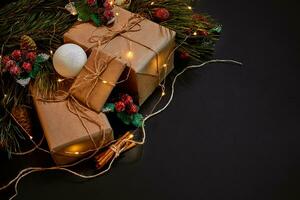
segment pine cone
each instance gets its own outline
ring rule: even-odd
[[[26,35],[23,35],[21,38],[20,43],[21,49],[24,50],[32,51],[36,51],[37,47],[35,41],[30,37]]]
[[[16,122],[20,127],[24,131],[31,136],[32,136],[32,123],[29,110],[26,106],[22,105],[18,106],[15,106],[12,110],[12,114],[14,117]]]

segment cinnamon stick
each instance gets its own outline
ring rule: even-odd
[[[119,143],[123,141],[126,137],[129,137],[127,136],[131,133],[129,132],[126,133],[118,139],[115,143],[115,145],[119,145]],[[109,149],[101,153],[95,157],[96,160],[103,159],[103,157],[107,155]]]
[[[107,154],[103,156],[104,157],[98,160],[99,162],[99,163],[100,166],[104,166],[108,161],[112,159],[116,152],[111,149],[110,148],[107,152]],[[120,143],[119,143],[115,145],[117,149],[122,149],[125,145],[126,144],[123,139],[122,141],[121,139]],[[125,139],[127,139],[126,137]]]
[[[136,146],[136,143],[129,142],[131,143],[127,145],[124,151],[127,151],[131,149]]]
[[[126,141],[126,140],[130,140],[132,137],[132,133],[128,132],[125,134],[116,141],[113,145],[119,150],[123,148],[124,148],[124,151],[126,151],[132,148],[137,145],[135,143]],[[116,152],[110,148],[109,148],[104,152],[100,153],[96,158],[97,165],[95,166],[99,169],[100,169],[108,163],[114,156]]]

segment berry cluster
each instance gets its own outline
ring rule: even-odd
[[[99,26],[103,24],[109,24],[113,21],[114,17],[114,14],[112,10],[113,8],[113,1],[111,0],[86,0],[86,4],[88,7],[89,12],[91,12],[89,18],[93,21],[94,21],[97,26]],[[79,12],[80,14],[80,9]]]
[[[139,107],[133,103],[133,100],[131,96],[127,94],[122,94],[120,98],[115,104],[115,108],[116,112],[124,112],[124,111],[129,114],[134,114],[138,113],[139,109]]]
[[[17,78],[24,77],[29,73],[32,71],[33,65],[36,59],[37,54],[36,53],[35,51],[19,50],[14,50],[10,55],[4,56],[1,62],[2,70],[4,72],[9,72],[9,73]]]

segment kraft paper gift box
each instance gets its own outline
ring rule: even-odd
[[[105,53],[100,51],[100,48],[94,48],[87,61],[84,67],[76,78],[69,91],[72,95],[89,108],[99,113],[106,102],[110,94],[121,75],[125,68],[126,64],[116,57],[109,56]]]
[[[149,20],[132,13],[119,7],[115,6],[113,11],[118,14],[112,27],[96,27],[91,23],[77,23],[69,30],[64,35],[64,39],[65,43],[73,43],[77,44],[90,53],[94,47],[100,47],[104,53],[105,52],[113,56],[117,56],[129,63],[131,69],[129,78],[121,87],[128,91],[131,95],[136,95],[139,104],[141,105],[151,94],[159,84],[168,74],[173,68],[174,61],[173,50],[175,47],[175,32],[164,27]]]
[[[87,131],[76,114],[70,112],[66,101],[56,102],[46,102],[40,99],[40,95],[31,87],[31,91],[33,98],[34,105],[47,141],[52,157],[57,165],[65,165],[79,160],[91,154],[94,150],[105,146],[114,139],[112,129],[106,116],[102,113],[98,113],[91,111],[86,112],[83,120],[88,132]],[[86,119],[89,118],[97,122],[97,124]]]

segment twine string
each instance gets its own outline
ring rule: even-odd
[[[95,178],[102,175],[110,170],[112,165],[117,157],[124,151],[124,147],[120,149],[112,147],[111,150],[115,151],[115,155],[109,163],[108,167],[104,170],[100,172],[93,175],[85,176],[87,175],[80,174],[72,170],[68,169],[69,167],[77,165],[82,162],[91,158],[95,156],[97,152],[95,152],[90,156],[79,161],[73,164],[61,166],[56,166],[47,168],[35,167],[30,167],[23,170],[19,172],[19,174],[6,185],[2,186],[0,190],[1,191],[7,188],[14,183],[15,193],[10,199],[11,200],[17,196],[18,192],[18,185],[21,180],[25,177],[33,173],[43,171],[58,170],[67,172],[76,176],[84,179],[88,179]],[[142,131],[142,138],[139,142],[131,139],[129,140],[124,140],[127,142],[132,142],[141,145],[145,143],[146,136],[145,123],[147,121],[151,118],[161,113],[167,109],[170,105],[174,97],[175,90],[175,86],[177,79],[181,76],[187,71],[189,70],[201,68],[209,64],[216,63],[224,63],[231,64],[242,65],[242,63],[232,60],[223,60],[215,59],[203,63],[199,65],[192,65],[187,67],[177,74],[173,80],[171,86],[171,94],[167,102],[163,107],[144,118],[142,122],[141,133]]]
[[[137,32],[141,30],[141,28],[140,21],[141,23],[144,19],[144,18],[137,14],[133,14],[128,20],[128,22],[122,26],[119,30],[115,30],[108,28],[106,29],[108,30],[110,34],[101,35],[92,35],[89,39],[88,41],[91,43],[96,43],[100,42],[100,45],[108,44],[110,41],[117,37],[122,35],[123,33],[130,32]],[[95,47],[99,44],[96,44],[89,48],[90,49]],[[96,28],[95,31],[97,30]]]
[[[97,145],[93,137],[91,136],[90,131],[84,120],[86,120],[99,126],[101,131],[101,122],[97,120],[97,117],[93,118],[89,114],[95,113],[88,108],[84,106],[70,93],[62,90],[55,91],[54,99],[50,99],[38,98],[38,100],[45,102],[51,103],[66,102],[68,110],[72,113],[77,116],[87,133],[94,146],[95,147],[79,153],[81,154],[85,154],[90,152],[97,151],[104,147],[104,143],[106,138],[106,134],[104,132],[102,135],[102,139],[100,145]],[[93,82],[93,87],[89,91],[86,97],[86,102],[88,102],[88,98],[98,82],[100,78],[99,78],[102,74],[107,68],[110,62],[112,62],[116,57],[109,57],[108,59],[100,62],[98,59],[95,59],[95,71],[91,68],[86,65],[85,66],[89,74],[84,77],[85,80],[89,80]],[[67,156],[59,152],[52,152],[63,156]],[[80,87],[82,83],[73,87],[73,89]],[[129,75],[125,78],[128,79]],[[97,51],[97,57],[99,52]],[[32,151],[35,149],[33,147]],[[64,153],[69,153],[68,151]],[[44,149],[39,149],[42,150]]]
[[[102,126],[100,122],[90,116],[89,115],[89,110],[85,107],[79,103],[77,99],[69,93],[65,91],[61,90],[60,90],[58,91],[57,91],[54,99],[50,99],[38,98],[37,100],[44,102],[51,103],[66,102],[68,110],[72,113],[77,116],[87,133],[95,148],[96,149],[97,149],[97,145],[94,139],[91,135],[91,133],[85,121],[86,120],[93,123],[97,125],[100,129],[101,131]],[[100,143],[103,143],[103,139],[102,142]]]
[[[86,107],[82,106],[73,96],[68,93],[64,91],[59,91],[62,93],[52,100],[40,99],[47,102],[58,102],[67,101],[67,105],[69,110],[78,117],[84,127],[89,135],[95,146],[95,150],[91,155],[80,160],[72,164],[60,166],[46,167],[48,168],[38,167],[29,167],[24,169],[20,171],[16,177],[12,179],[9,183],[1,187],[0,190],[1,191],[5,189],[14,184],[15,194],[9,199],[11,200],[15,198],[18,194],[18,186],[21,180],[25,177],[33,173],[45,171],[49,171],[53,170],[64,171],[69,173],[80,178],[86,179],[90,179],[95,178],[104,174],[110,170],[112,165],[117,157],[125,150],[125,146],[121,148],[115,145],[110,145],[114,143],[115,141],[110,142],[107,146],[109,145],[111,150],[114,151],[114,155],[108,165],[106,169],[97,173],[93,175],[84,175],[69,169],[69,168],[77,165],[81,163],[94,157],[103,146],[97,147],[94,140],[89,133],[89,131],[85,124],[84,119],[91,121],[97,124],[98,123],[90,118],[86,112],[88,111]],[[189,66],[176,75],[173,81],[172,80],[171,94],[165,106],[154,112],[157,105],[158,105],[162,98],[160,97],[158,101],[155,105],[150,114],[143,119],[141,129],[141,140],[126,139],[124,142],[129,142],[133,143],[137,145],[142,145],[145,143],[146,137],[145,123],[151,118],[163,112],[171,103],[174,97],[175,87],[176,82],[179,77],[187,71],[192,69],[201,68],[206,65],[213,63],[226,63],[233,64],[242,65],[242,63],[236,61],[230,60],[221,60],[215,59],[203,63],[199,65],[195,65]],[[141,27],[140,22],[145,19],[138,15],[133,15],[128,23],[123,26],[120,31],[109,30],[111,31],[111,35],[103,37],[104,36],[93,36],[90,38],[90,42],[97,43],[97,45],[102,44],[107,44],[113,39],[118,36],[126,37],[122,33],[129,32],[135,32],[140,31]],[[157,69],[159,73],[158,58],[158,53],[150,48],[141,44],[141,45],[150,50],[156,54]],[[182,45],[187,38],[179,45],[175,48],[173,52]],[[95,72],[101,75],[102,68]],[[160,84],[161,88],[165,90],[164,86],[165,82],[162,83],[164,84]],[[129,38],[125,38],[138,44],[138,42],[134,41]],[[169,60],[173,53],[169,53],[168,60]],[[37,146],[33,140],[31,140],[35,146]],[[43,149],[39,147],[35,149]],[[45,152],[50,153],[50,152],[45,150]],[[136,30],[132,28],[137,27]],[[129,72],[128,75],[129,78]]]
[[[116,157],[120,157],[119,156],[121,152],[121,150],[117,147],[118,146],[114,144],[109,147],[113,152],[114,152]]]
[[[43,151],[47,153],[51,153],[50,152],[42,148],[40,148],[40,147],[44,141],[45,137],[44,134],[38,143],[37,143],[34,141],[32,141],[34,147],[26,151],[22,152],[11,152],[12,155],[21,156],[29,154],[33,152],[38,149],[39,150]]]
[[[81,88],[85,88],[88,89],[87,95],[86,95],[84,100],[85,104],[88,108],[91,108],[90,102],[89,100],[91,96],[92,93],[96,87],[100,80],[101,81],[105,81],[105,80],[101,78],[101,77],[110,64],[116,57],[112,57],[108,56],[105,60],[99,56],[100,50],[101,49],[97,48],[95,57],[94,61],[94,65],[93,67],[89,67],[86,63],[84,67],[87,71],[89,73],[79,78],[80,81],[76,81],[74,85],[71,87],[70,92],[71,93]],[[115,85],[116,84],[109,81],[104,82],[114,87]]]
[[[89,131],[83,119],[90,121],[90,122],[99,124],[93,120],[92,120],[90,116],[86,115],[84,111],[88,109],[79,103],[76,98],[71,95],[71,94],[67,92],[62,90],[55,91],[54,99],[37,98],[39,100],[45,102],[52,103],[56,103],[60,102],[67,101],[67,106],[70,112],[78,116],[78,117],[86,130],[87,134]],[[93,87],[88,87],[91,88],[86,97],[86,103],[88,106],[88,99],[92,91],[96,86],[99,80],[104,81],[105,80],[100,77],[107,68],[110,62],[112,62],[116,57],[108,57],[106,60],[96,59],[95,60],[94,66],[96,66],[95,71],[91,68],[86,65],[84,66],[90,74],[86,75],[83,80],[87,80],[87,82],[93,81]],[[11,116],[22,129],[31,140],[34,147],[28,151],[22,152],[12,152],[13,155],[25,155],[33,152],[36,150],[40,150],[47,153],[52,153],[47,150],[40,147],[44,139],[44,136],[38,144],[34,143],[36,142],[30,138],[30,136],[20,123],[19,124],[12,114],[12,113],[7,110],[7,111]],[[98,148],[92,137],[88,134],[95,147],[91,149],[79,153],[82,154],[86,154],[95,151],[99,151],[101,146],[103,147],[105,140],[105,134],[103,134],[103,138],[101,143]],[[123,80],[117,81],[114,85],[111,81],[106,81],[108,85],[114,86],[117,84],[127,81],[129,77],[131,72],[131,68],[130,67],[126,76]],[[82,84],[87,83],[83,82],[78,85],[75,85],[71,88],[74,89],[79,88]],[[63,156],[67,156],[59,152],[55,152],[55,153]],[[97,50],[96,58],[98,58],[99,50]],[[69,152],[64,152],[67,153]]]
[[[165,93],[165,84],[166,80],[165,77],[166,77],[171,57],[174,55],[175,51],[179,49],[186,41],[191,35],[187,35],[181,43],[174,48],[168,55],[166,65],[164,68],[166,68],[162,71],[164,72],[163,76],[163,80],[162,83],[159,83],[160,88],[161,86],[162,93]],[[157,101],[154,105],[150,112],[150,114],[154,112],[154,111],[161,101],[163,97],[163,95],[160,95],[158,100]]]
[[[92,43],[96,43],[95,44],[88,48],[87,51],[95,47],[104,45],[103,49],[104,48],[114,39],[119,36],[125,38],[127,42],[128,41],[135,43],[149,50],[155,54],[156,70],[157,72],[158,82],[160,82],[160,76],[159,57],[159,53],[154,49],[138,41],[133,39],[130,37],[124,35],[124,33],[138,32],[142,30],[142,27],[140,23],[145,20],[145,18],[138,14],[132,14],[130,18],[128,20],[119,30],[115,30],[110,28],[107,28],[108,32],[104,35],[92,35],[88,40],[88,42]],[[153,76],[152,74],[144,74],[146,75]],[[94,32],[95,32],[99,29],[97,28],[96,28]]]

